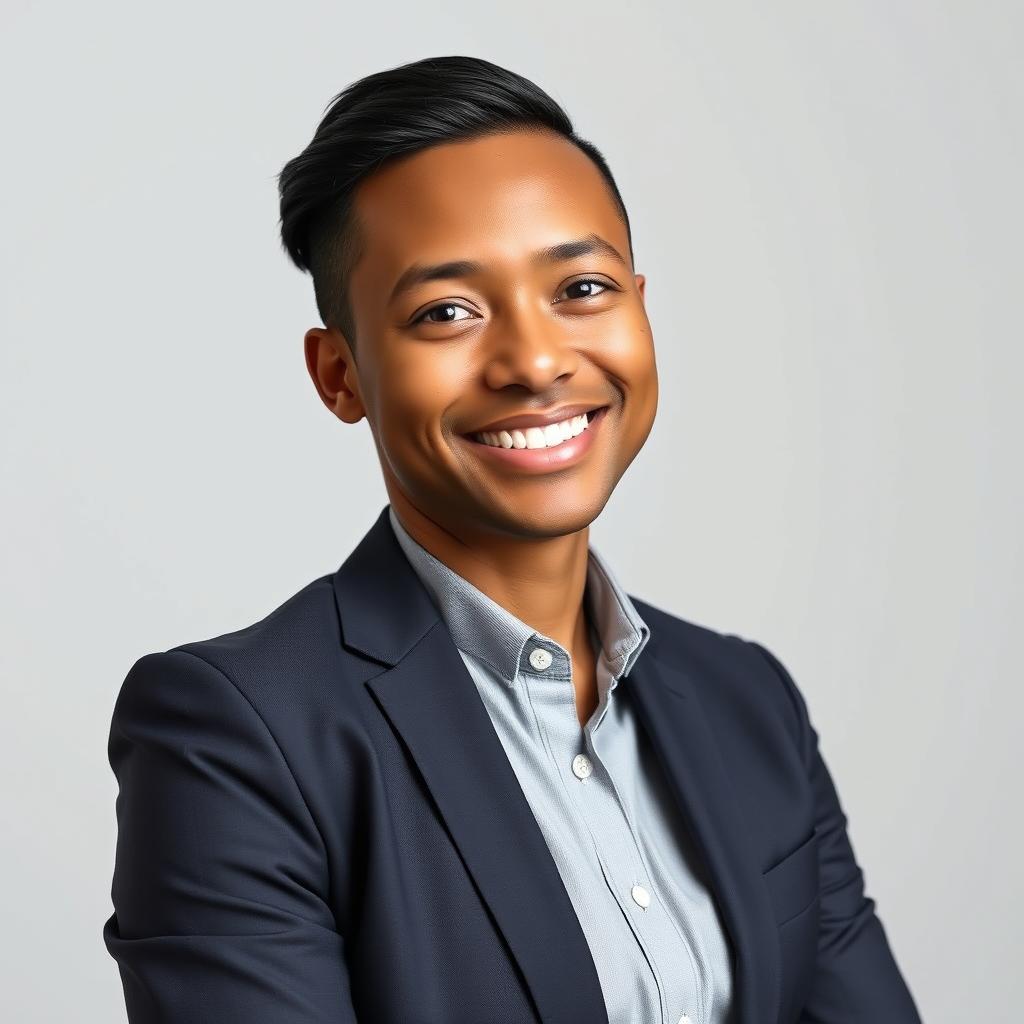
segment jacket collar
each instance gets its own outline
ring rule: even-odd
[[[386,508],[332,578],[344,646],[385,667],[365,684],[413,758],[462,857],[524,977],[544,1024],[608,1021],[602,991],[591,953],[554,861],[474,683],[439,612],[397,541]],[[778,934],[768,892],[752,852],[721,748],[699,702],[700,667],[684,642],[653,632],[648,652],[631,667],[629,681],[639,722],[665,769],[676,802],[704,860],[735,956],[734,999],[737,1024],[767,1024],[776,1020],[780,992]]]
[[[431,595],[458,649],[486,663],[507,685],[514,685],[522,668],[525,649],[538,643],[556,650],[568,664],[570,653],[555,641],[534,629],[504,608],[429,552],[410,535],[389,504],[389,521],[403,552]],[[591,544],[588,553],[585,599],[589,619],[597,634],[601,652],[607,661],[613,690],[619,677],[630,669],[649,639],[651,631],[597,549]]]

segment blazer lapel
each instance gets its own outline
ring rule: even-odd
[[[633,696],[638,718],[663,763],[674,794],[707,868],[736,956],[734,995],[738,1024],[764,1024],[777,1019],[780,978],[779,969],[778,933],[769,899],[738,810],[735,790],[698,700],[696,689],[685,667],[685,651],[656,654],[651,643],[624,680]]]
[[[366,684],[413,757],[461,855],[524,976],[544,1024],[607,1023],[606,1007],[592,955],[555,863],[474,684],[441,617],[393,534],[385,506],[372,527],[333,577],[343,643],[386,668]],[[768,895],[737,808],[735,790],[699,702],[685,650],[664,650],[655,636],[624,680],[633,696],[638,719],[662,761],[674,795],[707,868],[736,956],[734,995],[738,1024],[765,1024],[776,1019],[780,987],[778,933]]]
[[[366,684],[410,752],[463,859],[521,971],[545,1024],[574,1024],[582,1020],[607,1024],[607,1015],[600,983],[590,950],[555,863],[473,681],[441,617],[394,536],[385,507],[374,524],[333,578],[344,643],[388,667]]]

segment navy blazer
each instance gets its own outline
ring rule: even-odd
[[[608,1021],[596,968],[559,873],[468,671],[431,599],[397,543],[385,509],[338,571],[311,582],[262,620],[237,632],[143,656],[129,670],[114,706],[107,752],[119,785],[112,913],[103,926],[103,942],[118,963],[130,1024],[352,1024],[595,1024]],[[630,595],[653,635],[623,685],[633,688],[640,725],[664,764],[674,793],[706,866],[735,957],[734,1010],[738,1024],[790,1024],[796,1022],[919,1024],[920,1019],[894,959],[847,837],[846,822],[801,695],[783,665],[763,646],[681,620]]]

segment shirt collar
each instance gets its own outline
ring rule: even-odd
[[[570,675],[570,655],[561,645],[527,625],[432,555],[407,532],[389,503],[389,518],[397,539],[413,568],[433,598],[458,649],[490,665],[507,684],[514,685],[521,672],[534,672],[528,657],[536,647],[544,647],[553,657],[544,676]],[[590,621],[612,678],[611,690],[617,685],[619,677],[628,673],[650,637],[650,630],[602,556],[592,544],[588,548],[587,579],[584,598]]]

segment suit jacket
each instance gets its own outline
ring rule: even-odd
[[[509,1024],[594,1024],[608,1021],[596,969],[562,880],[467,669],[437,609],[397,543],[385,509],[337,572],[314,580],[259,622],[230,634],[143,656],[130,668],[114,707],[107,753],[119,785],[112,913],[103,926],[103,941],[118,965],[131,1023],[236,1024]],[[734,1012],[738,1023],[920,1024],[846,834],[846,820],[800,693],[781,662],[759,644],[690,623],[629,595],[653,631],[647,648],[628,676],[643,729],[661,760],[709,875],[736,961]]]

